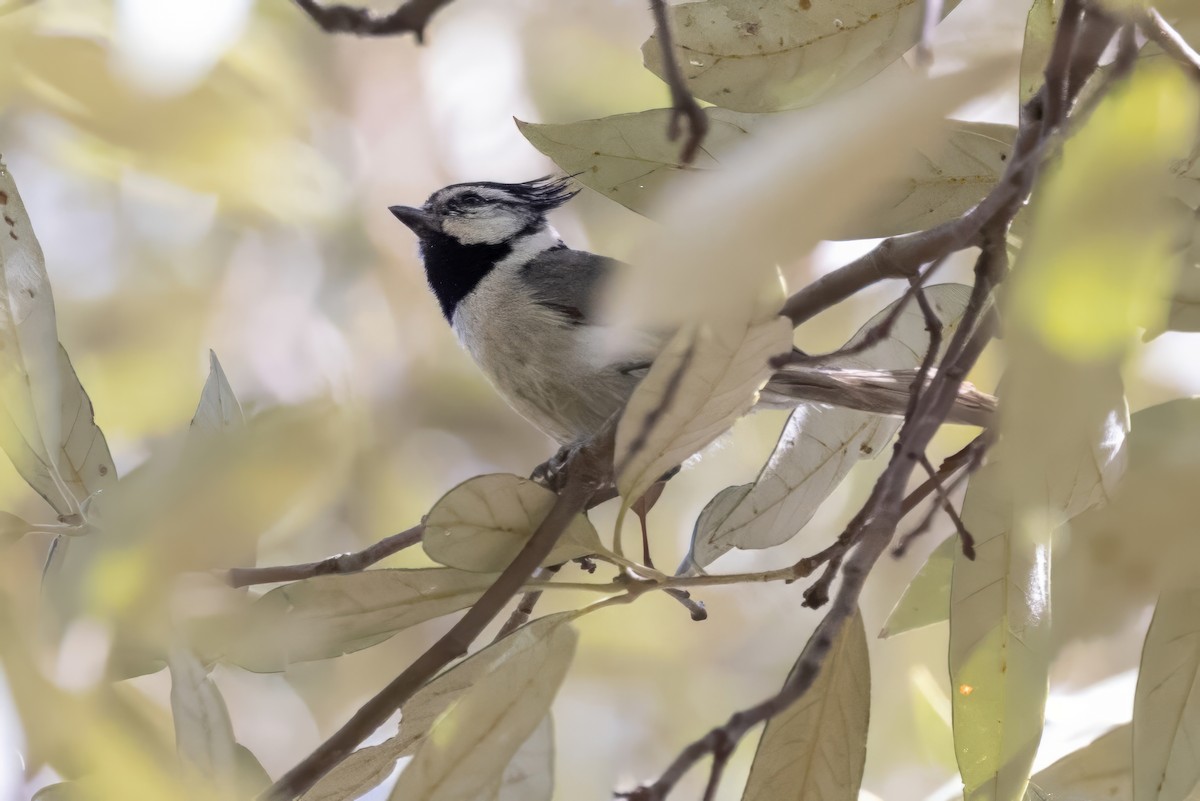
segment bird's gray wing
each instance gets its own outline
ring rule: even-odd
[[[532,259],[521,269],[521,276],[537,303],[560,314],[565,324],[573,326],[601,326],[599,305],[607,284],[620,272],[631,268],[623,262],[583,251],[559,248],[545,251]],[[654,343],[643,343],[613,365],[620,372],[640,377],[648,368],[666,335],[649,337]]]
[[[545,251],[524,264],[520,274],[536,302],[563,315],[567,322],[576,325],[595,325],[599,302],[607,282],[620,270],[628,268],[624,263],[587,252],[561,248]]]

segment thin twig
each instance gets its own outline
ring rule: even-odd
[[[466,654],[471,644],[522,587],[553,548],[560,536],[576,515],[584,511],[593,495],[611,480],[612,453],[616,422],[614,418],[585,446],[575,451],[568,467],[566,483],[548,514],[515,558],[481,597],[449,631],[382,690],[368,701],[335,733],[263,793],[258,801],[290,801],[308,790],[323,776],[347,756],[398,709],[426,682],[453,661]]]
[[[296,4],[310,16],[323,31],[330,33],[348,33],[359,36],[385,36],[412,33],[419,44],[424,43],[424,31],[431,17],[444,6],[453,0],[405,0],[395,11],[381,15],[359,6],[337,5],[325,6],[315,0],[295,0]]]
[[[1145,35],[1161,47],[1164,52],[1184,66],[1191,78],[1200,81],[1200,55],[1154,8],[1149,8],[1139,22],[1139,26]]]
[[[234,588],[258,584],[295,581],[323,575],[359,572],[391,555],[421,542],[425,525],[419,524],[402,532],[385,538],[359,551],[332,556],[319,561],[293,565],[228,569],[227,581]]]
[[[686,164],[693,162],[708,131],[709,123],[707,116],[688,88],[674,46],[668,16],[666,0],[649,0],[663,59],[663,74],[670,90],[672,109],[668,124],[667,136],[670,141],[676,141],[681,131],[681,120],[687,119],[688,131],[680,157],[681,163]]]
[[[939,499],[940,505],[954,524],[960,537],[963,554],[969,560],[975,559],[974,537],[966,527],[957,511],[956,511],[949,495],[950,489],[942,485],[936,471],[926,455],[922,455],[921,463],[927,474],[934,481]]]

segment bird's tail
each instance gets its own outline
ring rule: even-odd
[[[790,408],[803,401],[820,402],[846,408],[886,415],[904,415],[909,402],[910,393],[919,371],[915,369],[891,370],[856,369],[789,365],[773,375],[760,394],[760,406],[775,408]],[[959,388],[958,395],[947,422],[985,427],[993,421],[997,405],[996,398],[980,391],[965,381]]]

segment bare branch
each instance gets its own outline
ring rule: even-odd
[[[421,542],[425,527],[419,524],[407,530],[383,539],[360,551],[336,555],[316,562],[294,565],[247,568],[232,568],[227,573],[227,581],[234,588],[257,584],[296,581],[322,575],[359,572],[391,555]]]
[[[380,15],[360,6],[336,5],[325,6],[315,0],[295,0],[296,4],[310,16],[323,31],[330,33],[348,33],[359,36],[385,36],[412,33],[419,44],[424,42],[424,32],[431,16],[453,0],[406,0],[394,11],[388,14]]]
[[[669,23],[666,0],[651,0],[650,4],[655,24],[655,30],[662,52],[664,76],[669,87],[672,103],[672,113],[669,120],[667,133],[669,141],[676,141],[681,131],[681,120],[687,120],[688,131],[680,158],[683,164],[689,164],[694,160],[707,133],[709,125],[708,118],[688,88],[676,55]]]
[[[1161,15],[1157,10],[1150,8],[1139,22],[1139,26],[1147,37],[1155,42],[1171,57],[1182,65],[1192,79],[1200,81],[1200,55]]]
[[[797,324],[882,277],[914,277],[920,266],[981,238],[983,247],[975,265],[975,282],[965,313],[935,371],[931,371],[932,347],[921,369],[931,375],[928,385],[917,382],[890,462],[876,482],[866,503],[835,543],[820,554],[796,564],[798,569],[828,563],[826,574],[806,593],[806,604],[815,600],[832,581],[836,561],[843,562],[839,589],[780,691],[756,706],[734,713],[727,722],[686,747],[656,781],[621,795],[634,801],[662,801],[688,770],[707,754],[715,757],[706,792],[713,793],[726,753],[752,728],[794,704],[811,687],[844,623],[854,615],[867,575],[892,540],[906,503],[904,492],[915,466],[922,460],[931,439],[950,414],[963,380],[994,335],[993,314],[988,310],[992,288],[1005,277],[1004,236],[1023,199],[1027,196],[1041,164],[1041,153],[1061,121],[1044,113],[1047,95],[1058,90],[1045,87],[1024,108],[1012,159],[1002,181],[977,207],[959,219],[919,234],[888,240],[862,260],[848,266],[813,291],[796,293],[784,310]],[[1068,54],[1065,68],[1049,74],[1067,76],[1061,100],[1064,118],[1083,80],[1095,71],[1100,56],[1116,29],[1116,23],[1100,14],[1089,13],[1087,26],[1060,25],[1058,30],[1055,51]]]

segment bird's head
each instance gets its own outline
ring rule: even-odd
[[[578,190],[572,187],[570,179],[546,177],[524,183],[510,184],[490,182],[476,182],[451,185],[432,194],[422,207],[392,206],[390,211],[423,240],[449,237],[461,245],[498,245],[539,229],[545,225],[547,213],[568,201]]]

